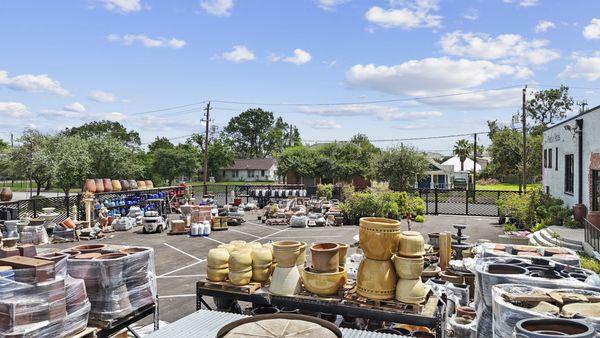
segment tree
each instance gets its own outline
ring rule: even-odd
[[[464,163],[465,161],[471,153],[473,149],[472,145],[468,140],[464,139],[459,139],[454,146],[453,153],[454,155],[458,156],[461,163],[461,171],[464,171]]]
[[[197,169],[199,165],[199,161],[196,150],[189,145],[181,144],[173,148],[158,148],[152,155],[152,168],[153,172],[159,175],[166,180],[168,184],[172,184],[175,178],[182,175],[186,175],[191,176]]]
[[[55,138],[49,135],[43,134],[36,130],[30,129],[26,129],[18,140],[20,145],[11,149],[10,153],[12,170],[14,172],[23,172],[27,178],[34,181],[37,184],[36,195],[39,195],[42,187],[46,185],[53,178],[55,167],[54,163],[56,156]]]
[[[300,145],[286,148],[276,156],[277,162],[277,176],[284,176],[289,172],[294,172],[302,176],[309,177],[313,177],[317,175],[317,163],[323,158],[319,153],[317,149]]]
[[[569,94],[569,87],[561,85],[559,89],[550,89],[536,92],[533,99],[528,102],[526,106],[527,116],[533,120],[538,133],[552,123],[560,120],[566,117],[567,113],[570,112],[574,102],[573,98]]]
[[[95,121],[82,125],[78,127],[68,128],[61,133],[68,136],[78,135],[83,139],[88,139],[96,137],[105,137],[109,136],[123,143],[127,148],[137,149],[141,144],[141,140],[138,132],[132,130],[128,131],[121,123],[114,121],[103,120],[101,121]]]
[[[58,185],[68,197],[70,188],[74,186],[80,186],[84,179],[87,178],[91,171],[91,167],[92,160],[89,151],[87,142],[78,136],[63,136],[58,137],[56,144],[55,159],[55,178]]]
[[[160,148],[165,149],[171,149],[175,147],[172,142],[168,139],[164,137],[156,137],[156,139],[148,146],[149,152],[153,152]]]
[[[97,136],[89,138],[88,142],[90,154],[92,160],[91,169],[93,177],[102,178],[115,178],[122,179],[141,178],[144,171],[143,164],[139,162],[135,151],[128,147],[120,140],[107,134],[106,136]]]
[[[382,152],[374,157],[371,169],[371,177],[380,181],[388,181],[391,189],[396,190],[409,190],[413,188],[415,183],[424,173],[429,168],[429,163],[425,154],[412,147],[404,146],[390,149]]]
[[[234,163],[235,154],[229,145],[227,141],[223,139],[222,135],[217,126],[213,125],[209,130],[208,170],[208,175],[213,177],[217,176],[220,169]],[[186,140],[186,143],[195,146],[199,151],[199,155],[201,163],[199,168],[203,170],[203,162],[206,143],[205,135],[198,134],[194,134]]]

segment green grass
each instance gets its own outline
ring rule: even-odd
[[[485,185],[477,184],[476,186],[476,190],[488,191],[491,190],[512,191],[519,191],[519,185],[517,184],[503,183],[499,183],[497,184]],[[532,190],[532,189],[541,187],[541,184],[537,183],[539,184],[531,184],[527,185],[527,190]]]
[[[580,263],[582,268],[588,269],[593,271],[598,274],[600,274],[600,261],[599,261],[592,257],[584,253],[578,253],[578,254],[580,258]]]

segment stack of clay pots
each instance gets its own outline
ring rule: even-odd
[[[230,253],[228,262],[229,270],[228,276],[229,278],[229,282],[234,285],[245,285],[249,284],[252,278],[252,247],[248,246],[237,248]]]
[[[258,247],[253,247],[251,252],[252,262],[252,280],[256,282],[265,282],[269,280],[272,266],[273,257],[272,252],[270,247],[262,245]]]
[[[312,266],[303,268],[302,270],[302,279],[305,289],[320,296],[326,296],[336,294],[339,289],[344,287],[346,280],[346,271],[343,265],[345,258],[345,251],[348,245],[336,243],[313,243],[310,249],[311,250]]]
[[[306,245],[306,243],[295,241],[279,241],[272,244],[274,258],[277,263],[273,271],[271,284],[269,289],[271,293],[279,295],[291,295],[298,294],[301,290],[301,282],[300,271],[297,265],[304,266],[304,259],[303,255]]]
[[[391,259],[394,254],[397,250],[400,239],[400,222],[396,220],[374,217],[365,217],[360,219],[359,237],[359,241],[365,257],[361,260],[357,274],[357,293],[361,296],[371,299],[378,300],[382,300],[393,299],[395,295],[397,278]]]
[[[224,281],[228,278],[229,270],[229,259],[230,255],[228,250],[223,247],[217,247],[209,250],[207,258],[207,276],[208,280],[215,282],[220,282]]]
[[[207,261],[207,279],[214,282],[220,282],[228,280],[232,284],[241,286],[249,284],[252,281],[261,283],[268,281],[272,273],[273,261],[273,254],[271,244],[263,244],[256,242],[247,243],[243,241],[236,240],[229,243],[221,244],[216,248],[209,250]]]
[[[396,300],[406,303],[413,304],[421,304],[425,299],[426,293],[426,289],[421,279],[421,275],[424,267],[424,238],[419,232],[413,231],[403,231],[400,235],[398,250],[392,259],[398,277],[398,281],[396,287]]]

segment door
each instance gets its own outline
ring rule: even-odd
[[[421,189],[427,189],[431,188],[431,175],[428,175],[424,177],[418,182],[418,187]]]
[[[437,175],[437,187],[441,189],[445,189],[446,187],[446,176],[444,175]]]
[[[592,205],[592,210],[595,211],[600,211],[600,171],[596,170],[593,170],[592,173]]]

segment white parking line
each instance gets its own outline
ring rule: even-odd
[[[250,242],[254,242],[259,241],[266,238],[273,236],[289,229],[289,227],[288,227],[286,228],[285,228],[269,235],[264,236],[256,239]]]
[[[165,276],[160,276],[156,278],[191,278],[204,277],[208,276],[205,274],[196,274],[192,275],[183,275]]]
[[[338,234],[340,235],[321,236],[310,236],[310,238],[334,238],[345,237],[345,234]],[[283,239],[302,238],[306,238],[306,236],[273,236],[272,239],[276,238],[277,239]]]
[[[273,230],[275,230],[277,229],[273,227],[275,226],[267,226],[262,224],[249,221],[246,221],[245,223],[253,225],[262,227]]]
[[[224,244],[224,243],[218,240],[211,238],[207,236],[203,236],[202,238],[207,238],[205,239],[211,240],[220,244]]]
[[[234,232],[236,232],[247,235],[252,237],[259,238],[261,237],[259,236],[258,236],[248,233],[234,229],[230,227],[227,229]]]
[[[162,296],[158,296],[159,299],[175,298],[192,297],[196,297],[196,294],[180,294],[178,295],[172,295]]]
[[[165,245],[177,251],[194,259],[200,261],[206,261],[203,259],[201,259],[194,256],[175,247],[167,243],[162,243]]]
[[[171,274],[185,269],[199,264],[207,260],[202,260],[197,262],[196,262],[179,268],[163,274],[156,277],[159,278],[163,278],[166,276]]]

